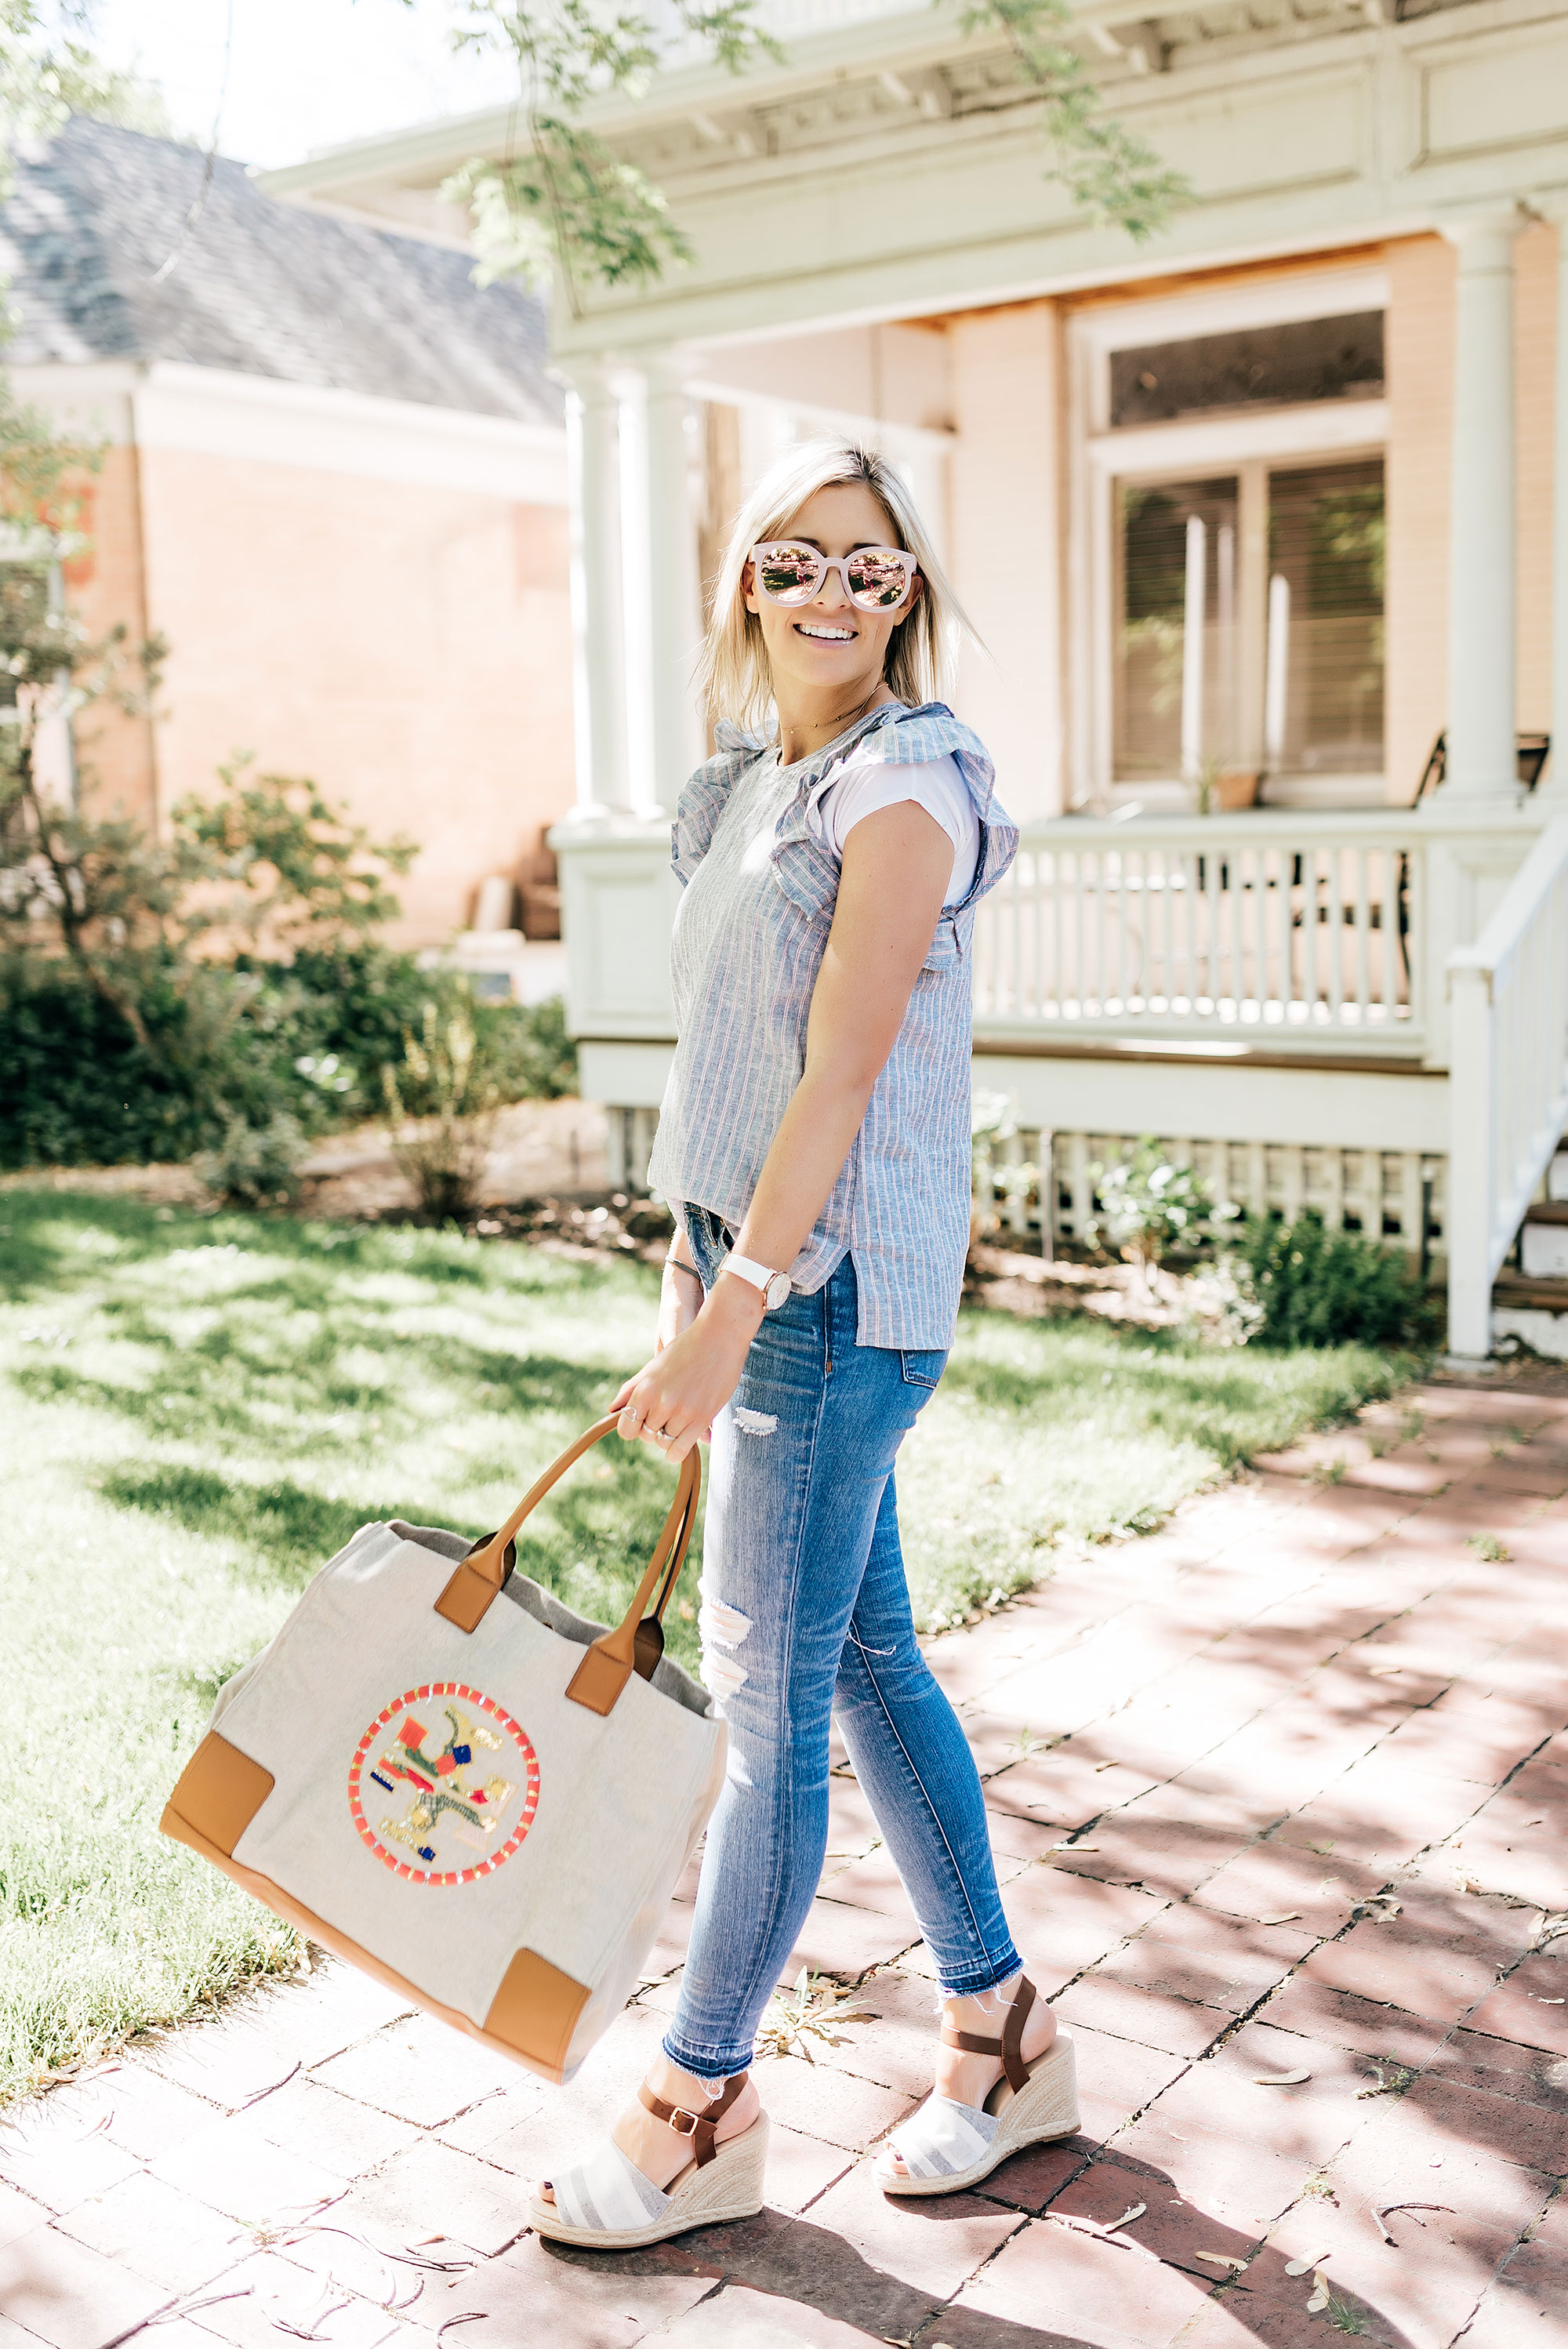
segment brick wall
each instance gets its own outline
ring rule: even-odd
[[[1522,730],[1551,730],[1550,636],[1553,440],[1552,413],[1555,376],[1557,232],[1543,222],[1528,226],[1516,242],[1516,389],[1518,494],[1518,724]]]
[[[1399,805],[1410,802],[1433,741],[1446,720],[1446,641],[1455,259],[1453,249],[1437,235],[1396,242],[1387,250],[1389,304],[1386,325],[1386,360],[1391,422],[1387,463],[1388,528],[1386,723],[1387,794]]]
[[[1388,247],[1387,364],[1391,424],[1388,456],[1389,551],[1387,605],[1387,776],[1390,800],[1408,802],[1436,735],[1446,723],[1449,516],[1456,265],[1453,249],[1436,235],[1400,241]],[[1550,628],[1556,237],[1550,226],[1535,222],[1516,243],[1517,686],[1519,727],[1544,730],[1550,727]]]
[[[139,643],[149,633],[141,543],[138,450],[119,444],[104,450],[100,469],[77,485],[81,502],[80,528],[91,543],[64,568],[67,595],[91,636],[98,639],[122,626],[129,642]],[[80,715],[75,728],[79,787],[84,802],[105,813],[124,813],[149,826],[156,822],[160,805],[153,725],[149,719],[128,717],[104,700]]]
[[[1011,812],[1026,820],[1060,813],[1063,714],[1058,572],[1061,535],[1058,318],[1055,303],[1039,302],[957,316],[949,322],[954,419],[958,430],[952,460],[951,566],[956,588],[986,648],[966,647],[961,672],[961,709],[986,741],[996,761],[999,794]]]
[[[468,921],[475,885],[490,870],[506,870],[573,802],[572,671],[564,510],[153,445],[140,451],[149,610],[171,644],[156,740],[160,804],[211,786],[218,764],[238,749],[253,750],[263,771],[308,774],[378,835],[405,832],[421,843],[421,856],[400,891],[406,915],[399,943],[437,943]]]

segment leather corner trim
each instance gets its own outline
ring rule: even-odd
[[[560,2071],[538,2063],[511,2040],[489,2033],[459,2010],[445,2005],[332,1925],[300,1904],[270,1879],[222,1853],[169,1807],[163,1814],[162,1831],[195,1852],[302,1933],[451,2028],[543,2075],[559,2080]]]
[[[606,1653],[602,1644],[597,1641],[584,1651],[583,1658],[565,1691],[566,1698],[604,1717],[610,1713],[632,1674],[633,1666]]]
[[[435,1603],[434,1611],[467,1634],[475,1631],[492,1602],[500,1596],[500,1588],[464,1561],[459,1564]]]
[[[485,2035],[502,2042],[530,2066],[560,2082],[563,2075],[573,2034],[590,1990],[531,1950],[520,1949],[511,1960],[484,2021]]]
[[[228,1857],[273,1789],[274,1776],[214,1732],[207,1733],[169,1797],[161,1830],[182,1841],[170,1819],[191,1829],[206,1843]]]

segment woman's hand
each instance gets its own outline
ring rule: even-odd
[[[680,1462],[696,1443],[710,1440],[713,1419],[738,1386],[748,1350],[762,1319],[762,1297],[751,1285],[733,1276],[720,1278],[696,1317],[665,1344],[641,1372],[625,1382],[611,1406],[621,1413],[619,1432],[623,1438],[653,1442],[673,1464]]]

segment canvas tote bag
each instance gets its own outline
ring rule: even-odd
[[[614,1630],[583,1619],[514,1568],[517,1528],[567,1468],[617,1424],[613,1414],[588,1430],[539,1479],[499,1531],[480,1542],[397,1521],[365,1526],[315,1577],[273,1640],[222,1688],[209,1730],[171,1794],[160,1825],[315,1940],[463,2031],[553,2080],[567,2080],[627,1999],[723,1783],[727,1733],[706,1690],[664,1655],[662,1621],[693,1532],[702,1471],[696,1447],[683,1460],[676,1498],[630,1609]]]

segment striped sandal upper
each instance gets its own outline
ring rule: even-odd
[[[955,2175],[967,2170],[985,2157],[1000,2126],[999,2116],[933,2093],[898,2131],[890,2147],[900,2157],[907,2176],[923,2178]]]
[[[643,2084],[638,2090],[641,2102],[655,2116],[691,2141],[693,2159],[665,2191],[653,2183],[612,2139],[604,2140],[589,2158],[551,2182],[556,2209],[566,2224],[608,2233],[625,2232],[656,2221],[670,2209],[676,2189],[696,2168],[704,2168],[716,2158],[716,2125],[739,2098],[749,2075],[742,2074],[728,2080],[720,2096],[699,2114],[671,2105]]]
[[[984,2159],[1001,2125],[1001,2114],[959,2103],[933,2092],[890,2141],[890,2151],[897,2154],[908,2177],[924,2178],[961,2174]],[[991,2093],[995,2095],[1004,2084],[1016,2095],[1029,2084],[1030,2067],[1022,2055],[1023,2028],[1037,1994],[1026,1975],[1021,1979],[1007,2010],[1001,2037],[964,2032],[944,2016],[941,2032],[942,2044],[962,2052],[1001,2057],[1005,2080]]]
[[[611,2139],[603,2140],[588,2158],[551,2181],[555,2205],[562,2220],[571,2226],[608,2233],[633,2230],[657,2220],[669,2207],[671,2196],[655,2185]]]

